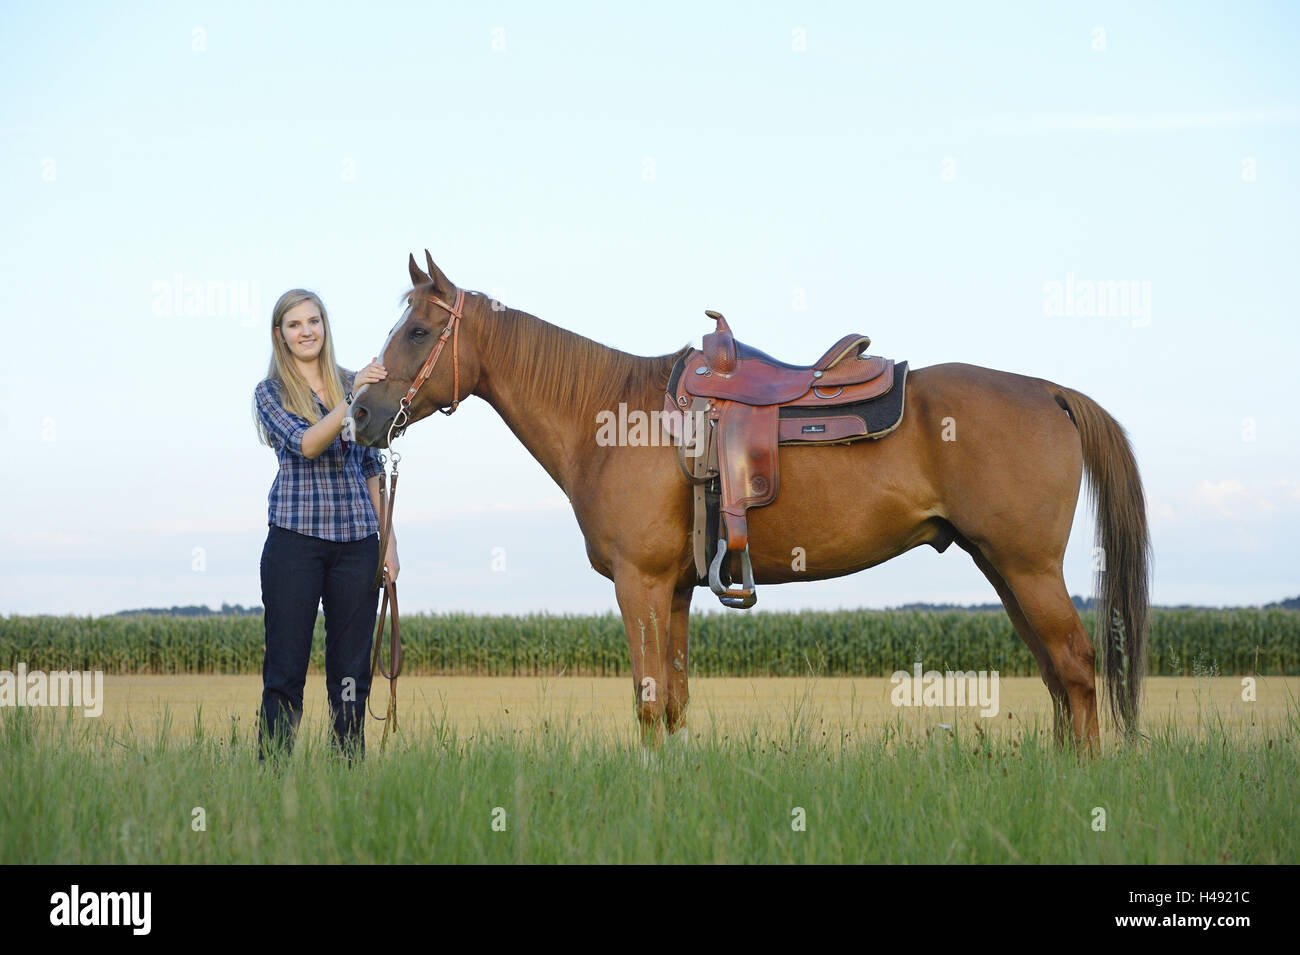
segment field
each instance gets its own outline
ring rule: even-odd
[[[0,669],[104,671],[104,713],[91,719],[74,709],[0,707],[0,754],[6,778],[0,801],[0,863],[176,862],[847,862],[1294,863],[1300,860],[1300,613],[1290,610],[1155,610],[1141,741],[1124,745],[1103,716],[1103,756],[1085,761],[1052,745],[1049,699],[1031,658],[1002,612],[850,611],[796,614],[697,614],[692,618],[690,732],[651,754],[638,744],[625,635],[616,617],[412,615],[402,620],[407,670],[399,682],[400,729],[381,750],[382,723],[368,719],[368,757],[350,768],[329,751],[324,710],[323,621],[319,621],[298,748],[277,769],[259,767],[254,751],[262,646],[261,617],[0,617]],[[889,676],[919,660],[931,668],[999,671],[997,710],[985,718],[973,707],[895,706]],[[378,682],[371,703],[382,713],[389,688]]]
[[[887,678],[699,678],[692,681],[691,736],[649,755],[635,742],[630,678],[403,677],[399,682],[401,728],[381,752],[379,722],[368,721],[368,757],[352,769],[332,756],[324,740],[323,677],[310,676],[302,733],[295,753],[276,770],[258,767],[252,741],[261,680],[255,676],[113,676],[106,679],[103,716],[50,709],[0,709],[0,757],[7,775],[0,805],[0,863],[457,862],[851,862],[1296,863],[1300,826],[1295,781],[1300,775],[1300,678],[1259,677],[1254,702],[1243,702],[1240,677],[1150,678],[1142,741],[1125,747],[1108,734],[1102,758],[1084,761],[1051,745],[1047,692],[1036,678],[1001,679],[998,715],[983,719],[970,709],[893,707]],[[372,701],[382,711],[388,687],[379,683]]]
[[[1002,676],[1038,676],[1036,663],[1002,611],[846,611],[777,613],[694,612],[691,621],[691,676],[854,677],[887,676],[922,659],[928,667],[997,670]],[[196,617],[153,615],[101,617],[16,616],[0,617],[0,666],[10,667],[23,660],[30,669],[95,669],[124,674],[260,674],[264,631],[261,615]],[[402,616],[406,674],[506,676],[622,676],[629,672],[628,642],[620,618],[614,615],[479,616],[462,614],[422,614]],[[1161,676],[1232,674],[1300,675],[1300,611],[1278,608],[1154,609],[1149,623],[1149,673]],[[312,666],[322,667],[325,630],[322,616],[317,621]],[[1081,615],[1091,634],[1095,628],[1092,612]],[[646,620],[646,635],[653,635],[655,621]]]

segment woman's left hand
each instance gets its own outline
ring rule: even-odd
[[[383,365],[379,363],[377,355],[373,360],[354,375],[352,383],[352,392],[354,396],[363,386],[381,381],[387,377],[387,372]]]
[[[396,545],[390,541],[384,561],[389,580],[395,583],[397,579],[400,569],[400,565],[398,559]]]

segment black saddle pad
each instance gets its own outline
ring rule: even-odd
[[[786,406],[780,407],[779,418],[817,418],[835,415],[853,415],[862,420],[867,430],[867,434],[853,437],[852,441],[879,438],[894,431],[901,422],[904,410],[905,382],[909,366],[905,361],[894,365],[894,384],[888,392],[863,402],[823,408]]]

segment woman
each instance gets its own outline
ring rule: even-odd
[[[313,292],[295,289],[281,295],[272,312],[272,357],[266,378],[256,386],[254,398],[260,440],[276,450],[280,469],[269,493],[268,536],[260,559],[265,631],[264,688],[259,716],[259,759],[265,759],[273,745],[290,751],[300,718],[317,608],[323,602],[326,634],[325,657],[327,695],[333,724],[333,745],[350,759],[364,754],[364,717],[370,685],[370,657],[379,591],[371,587],[378,558],[381,466],[378,449],[361,447],[341,434],[353,391],[387,377],[377,358],[354,376],[336,364],[325,305]],[[393,581],[399,572],[395,536],[390,536],[384,562]]]

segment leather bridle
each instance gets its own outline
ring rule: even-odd
[[[391,446],[392,439],[401,435],[409,423],[409,408],[416,394],[430,376],[448,339],[452,338],[453,380],[453,401],[449,409],[440,408],[436,410],[448,415],[455,411],[459,403],[458,329],[462,316],[464,290],[457,289],[454,303],[449,305],[437,298],[430,297],[430,301],[448,312],[450,317],[429,356],[424,363],[405,396],[400,401],[398,411],[390,425],[388,437]]]
[[[372,659],[372,682],[377,671],[390,682],[390,700],[386,716],[376,718],[386,721],[381,744],[382,751],[390,732],[397,729],[396,681],[401,672],[403,659],[400,637],[400,626],[395,581],[389,578],[384,562],[391,530],[400,455],[391,449],[394,439],[401,436],[410,423],[409,410],[414,397],[430,376],[448,340],[452,341],[453,385],[453,401],[449,408],[437,408],[441,412],[450,416],[459,406],[459,376],[458,331],[462,316],[464,292],[458,288],[454,302],[451,306],[432,296],[430,301],[447,311],[451,316],[407,392],[400,401],[398,410],[389,426],[387,438],[391,468],[387,493],[381,476],[380,492],[385,499],[382,505],[379,563],[372,585],[372,591],[382,584],[384,592],[375,635]],[[390,606],[392,623],[390,635],[389,667],[385,670],[381,657],[382,640]]]

